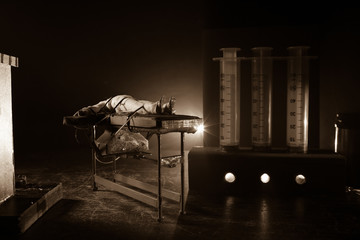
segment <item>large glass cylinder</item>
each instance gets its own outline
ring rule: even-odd
[[[237,57],[237,51],[241,50],[238,48],[223,48],[219,50],[223,51],[223,57],[216,59],[220,61],[220,144],[224,149],[231,148],[235,148],[239,146],[240,131],[240,65],[239,61]]]
[[[252,64],[251,80],[252,84],[252,108],[251,121],[252,145],[254,150],[258,150],[260,151],[269,149],[271,145],[271,131],[272,89],[272,74],[273,62],[271,55],[272,48],[268,47],[257,47],[252,49],[253,53]]]
[[[309,58],[307,54],[309,47],[307,46],[295,46],[288,48],[289,57],[288,60],[288,72],[287,95],[287,145],[291,152],[308,152],[308,131],[309,97]]]

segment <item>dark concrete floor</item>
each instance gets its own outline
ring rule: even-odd
[[[187,204],[187,215],[179,215],[179,208],[178,203],[165,200],[163,210],[164,219],[162,223],[157,222],[157,214],[156,209],[115,192],[108,191],[102,188],[93,192],[91,183],[90,150],[81,148],[70,151],[66,151],[15,156],[16,174],[26,175],[28,183],[44,184],[63,183],[64,198],[49,210],[24,233],[15,237],[22,240],[35,239],[174,239],[360,239],[360,196],[353,193],[347,193],[341,196],[240,196],[236,197],[226,196],[203,196],[190,192]],[[127,161],[118,162],[118,169],[129,176],[152,183],[156,182],[156,165],[150,161],[133,159],[131,163]],[[172,168],[163,167],[163,171],[166,176],[165,186],[174,190],[179,190],[178,181],[179,166]],[[106,173],[110,166],[100,167],[100,173]]]

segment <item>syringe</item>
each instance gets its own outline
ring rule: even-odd
[[[220,61],[220,144],[224,149],[237,147],[239,146],[240,130],[240,67],[239,60],[237,57],[237,51],[240,51],[240,48],[222,48],[223,56],[222,58],[213,58]]]
[[[309,103],[309,58],[306,51],[310,48],[306,46],[297,46],[295,47],[289,47],[288,50],[289,54],[288,63],[287,105],[287,144],[291,152],[308,152],[308,125]]]
[[[253,149],[262,151],[263,150],[267,150],[271,145],[271,126],[272,92],[272,61],[271,54],[272,48],[268,47],[257,47],[252,49],[254,57],[252,59],[252,71],[251,75],[252,89],[252,115],[251,113],[252,141]]]

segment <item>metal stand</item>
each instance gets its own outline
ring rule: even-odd
[[[97,116],[94,118],[89,118],[81,116],[72,116],[64,117],[63,122],[64,125],[72,126],[78,129],[85,129],[91,131],[92,162],[93,189],[97,190],[99,184],[109,190],[113,190],[154,207],[158,209],[158,221],[162,221],[162,203],[163,197],[180,203],[180,214],[185,214],[185,208],[187,196],[187,190],[185,186],[185,166],[184,133],[195,133],[197,126],[203,123],[201,118],[194,116],[169,114],[171,115],[152,115],[148,114],[144,115],[138,114],[127,115],[111,115]],[[147,139],[155,134],[157,135],[158,149],[157,169],[158,187],[141,181],[127,177],[116,172],[116,161],[123,155],[139,155],[139,152],[135,153],[102,154],[95,142],[97,138],[97,125],[120,129],[126,125],[129,131],[142,133],[146,133]],[[176,132],[180,133],[180,171],[181,188],[180,193],[162,188],[162,178],[161,165],[162,161],[161,148],[161,135],[172,132]],[[97,161],[109,157],[113,157],[113,179],[109,180],[97,175]],[[136,190],[130,187],[135,187],[153,195],[153,196]]]

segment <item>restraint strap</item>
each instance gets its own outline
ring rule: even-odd
[[[126,96],[118,102],[114,108],[114,112],[115,110],[119,105],[123,103],[123,101],[129,98],[129,97]]]
[[[101,106],[101,108],[98,112],[98,113],[102,113],[101,112],[113,98],[114,97],[110,97],[106,102],[102,108]]]

